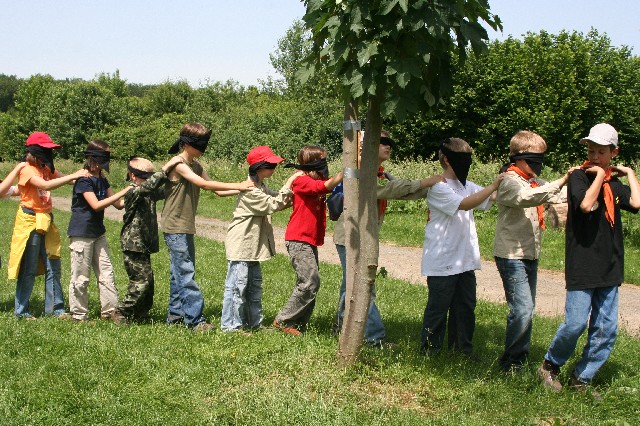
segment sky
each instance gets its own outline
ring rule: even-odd
[[[302,18],[304,7],[300,0],[26,0],[0,0],[0,73],[25,78],[35,74],[49,74],[56,78],[74,78],[91,79],[100,73],[113,73],[118,69],[120,77],[131,83],[155,84],[167,81],[187,80],[194,88],[211,82],[233,80],[243,85],[254,85],[270,76],[278,77],[270,64],[269,57],[294,20]],[[503,19],[504,33],[490,32],[490,38],[502,40],[509,35],[519,38],[528,31],[537,32],[543,29],[554,34],[564,29],[581,31],[586,34],[592,27],[609,36],[614,46],[628,45],[636,56],[640,54],[640,0],[616,0],[611,2],[599,0],[538,0],[534,1],[502,0],[489,0],[492,11]]]

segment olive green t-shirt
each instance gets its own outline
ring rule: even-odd
[[[161,229],[164,233],[175,234],[195,234],[195,216],[199,200],[200,188],[180,175],[180,179],[176,181],[169,181],[165,187],[165,201],[161,219]],[[194,173],[201,177],[203,170],[202,166],[195,160],[192,164],[184,163],[191,168]]]

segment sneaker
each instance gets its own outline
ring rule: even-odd
[[[116,309],[111,313],[110,318],[114,323],[115,324],[120,325],[124,325],[128,324],[128,319],[121,312]]]
[[[85,317],[83,318],[72,317],[72,321],[80,323],[85,323],[90,325],[94,325],[96,321],[92,321]]]
[[[558,392],[562,390],[562,385],[558,379],[559,367],[546,360],[542,364],[537,371],[537,375],[542,382],[545,387],[553,391]]]
[[[284,334],[288,334],[298,336],[302,335],[302,332],[296,328],[292,327],[288,327],[281,324],[274,320],[273,325],[276,328],[281,330]]]
[[[210,332],[214,330],[214,326],[212,324],[205,322],[202,322],[193,327],[194,332],[206,333]]]
[[[175,325],[182,324],[184,323],[184,319],[182,316],[176,315],[168,315],[166,322],[167,325]]]
[[[603,399],[602,395],[594,388],[588,383],[581,381],[576,377],[572,375],[570,380],[570,384],[572,388],[579,392],[583,392],[591,395],[595,401],[602,401]]]

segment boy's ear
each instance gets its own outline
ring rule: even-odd
[[[617,147],[612,150],[612,154],[611,156],[612,158],[617,156],[619,152],[619,148]]]

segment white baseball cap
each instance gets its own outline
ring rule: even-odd
[[[580,144],[586,144],[590,141],[600,145],[612,145],[617,148],[618,144],[618,133],[613,126],[606,123],[601,123],[592,127],[588,136],[580,140]]]

